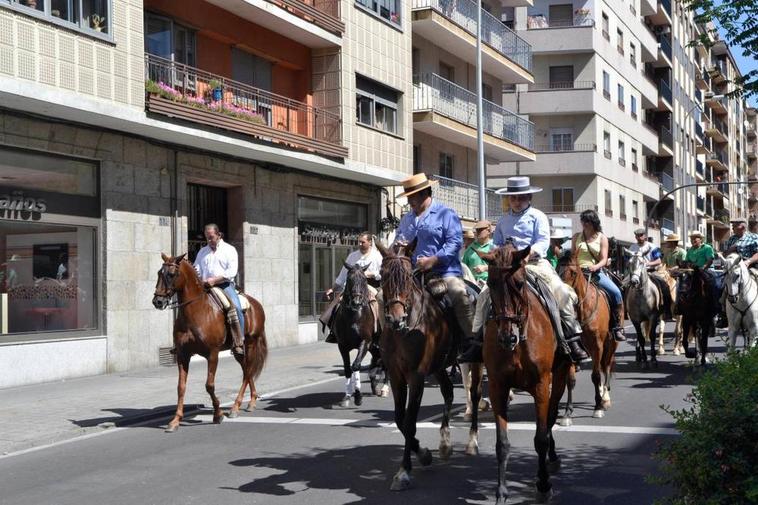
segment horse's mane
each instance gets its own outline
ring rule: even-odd
[[[198,273],[195,269],[192,263],[183,255],[182,255],[181,259],[178,264],[180,271],[184,270],[188,281],[190,282],[195,281],[197,285],[202,285],[202,281]]]
[[[416,289],[417,287],[414,281],[411,269],[406,268],[406,263],[410,266],[410,258],[403,256],[388,256],[384,258],[382,265],[382,287],[391,293],[396,294]]]
[[[517,251],[510,243],[504,246],[496,249],[493,253],[494,257],[489,266],[488,284],[490,285],[490,289],[500,289],[504,286],[507,288],[503,290],[509,292],[517,304],[524,306],[527,304],[526,293],[516,286],[514,276],[521,268],[521,265],[513,265],[514,255]],[[499,280],[502,284],[494,281]]]

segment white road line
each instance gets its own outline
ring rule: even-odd
[[[298,418],[245,416],[231,419],[225,419],[223,423],[274,424],[286,424],[334,426],[369,427],[378,428],[388,428],[395,429],[395,423],[372,420],[349,419],[313,418]],[[653,427],[613,426],[575,425],[568,427],[563,427],[556,425],[553,430],[563,432],[588,433],[619,434],[675,435],[680,434],[675,428]],[[520,431],[535,431],[535,423],[508,423],[509,430]],[[439,423],[425,422],[418,422],[417,429],[439,429]],[[190,419],[203,422],[212,422],[213,415],[200,414]],[[495,430],[495,423],[480,423],[480,430]],[[451,425],[452,429],[469,429],[468,425],[463,426]]]

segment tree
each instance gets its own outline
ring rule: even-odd
[[[684,5],[695,13],[694,20],[704,26],[710,21],[724,30],[726,34],[726,42],[733,47],[740,46],[742,50],[742,55],[749,59],[758,60],[758,0],[683,0]],[[731,96],[743,96],[747,98],[758,96],[758,70],[739,69],[746,72],[741,76],[732,81],[736,89],[728,94]],[[707,33],[703,33],[698,39],[691,41],[690,45],[702,45],[709,47],[713,45]],[[715,39],[718,35],[717,30],[713,29],[710,35]]]

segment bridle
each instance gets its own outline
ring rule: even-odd
[[[404,300],[399,297],[399,292],[391,298],[384,302],[385,321],[390,318],[390,310],[393,305],[401,305],[403,308],[403,313],[398,324],[398,328],[396,329],[407,331],[410,327],[408,322],[411,312],[410,294]],[[393,259],[404,261],[411,265],[411,259],[405,256],[394,256],[385,258],[385,261]],[[415,282],[413,279],[414,271],[412,271],[411,274],[410,286],[411,292],[416,287]],[[405,268],[403,268],[403,275],[405,275]]]
[[[173,281],[171,281],[171,275],[174,274],[168,271],[169,268],[176,268],[178,272],[174,275],[178,275],[179,264],[172,262],[164,262],[158,273],[165,291],[163,293],[159,293],[157,287],[154,293],[154,298],[162,298],[170,300],[175,296],[176,292]],[[205,296],[205,292],[203,292],[196,297],[190,299],[183,302],[176,301],[167,303],[161,310],[178,308],[189,304]]]
[[[526,281],[520,290],[521,299],[525,301],[521,307],[514,303],[514,311],[509,313],[504,306],[500,306],[492,301],[493,313],[488,316],[488,319],[497,322],[497,337],[498,341],[501,345],[510,340],[510,348],[513,349],[518,342],[526,339],[526,322],[528,318],[528,307],[526,291]],[[510,272],[510,274],[504,274],[501,288],[504,302],[506,298],[505,277],[512,277],[515,272],[512,265],[505,267],[499,267],[496,269],[505,272]],[[516,339],[510,339],[513,334],[512,328],[515,325],[519,332]],[[490,278],[494,278],[494,270],[491,266]]]
[[[743,318],[748,311],[758,298],[758,290],[756,290],[756,294],[747,306],[743,310],[737,308],[736,304],[739,303],[742,297],[742,292],[749,290],[749,285],[756,283],[752,278],[752,276],[747,268],[745,268],[746,271],[744,276],[741,271],[739,285],[746,284],[742,289],[738,289],[737,293],[733,295],[729,292],[732,284],[731,282],[727,282],[727,301],[729,302],[733,309],[740,313]],[[728,280],[732,273],[733,269],[738,268],[742,270],[741,260],[730,266],[727,279]],[[747,281],[742,279],[747,276]]]

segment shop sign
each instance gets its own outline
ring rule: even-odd
[[[33,220],[41,219],[41,215],[47,211],[47,201],[44,199],[27,196],[21,191],[14,191],[9,194],[0,194],[0,218],[10,219]]]

